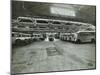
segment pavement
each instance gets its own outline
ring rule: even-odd
[[[40,41],[34,42],[28,45],[24,46],[16,47],[17,48],[12,48],[13,52],[14,51],[12,55],[12,65],[11,67],[12,73],[27,73],[44,72],[59,71],[76,70],[91,69],[95,69],[96,65],[95,60],[95,44],[91,43],[81,44],[76,44],[64,41],[63,41],[56,39],[54,40],[56,41],[51,41],[51,42],[47,39],[44,41]]]

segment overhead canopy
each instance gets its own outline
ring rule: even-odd
[[[71,20],[78,20],[78,21],[80,20],[88,22],[95,24],[95,13],[96,15],[95,10],[96,10],[95,6],[83,5],[72,5],[66,4],[54,3],[50,3],[36,2],[30,2],[16,1],[12,1],[12,18],[17,18],[19,16],[32,16],[30,17],[35,16],[49,16],[60,17],[65,18]]]

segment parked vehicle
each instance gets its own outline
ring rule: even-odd
[[[54,41],[54,36],[53,35],[49,35],[49,41]]]
[[[79,31],[75,33],[73,33],[70,35],[72,43],[73,42],[79,43],[86,42],[95,42],[95,31]]]
[[[22,45],[27,44],[33,41],[30,40],[32,40],[31,35],[31,34],[22,33],[18,32],[12,32],[12,44],[17,44],[21,45],[24,44]]]
[[[56,39],[59,39],[60,35],[60,33],[56,33],[55,36]]]
[[[40,40],[44,40],[46,38],[42,35],[44,34],[38,33],[33,33],[32,35],[32,39],[35,41]]]
[[[60,39],[64,41],[70,41],[70,33],[61,33],[60,35]]]

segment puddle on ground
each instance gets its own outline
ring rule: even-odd
[[[56,47],[48,47],[47,49],[46,47],[47,55],[50,56],[60,55],[61,54],[57,51]]]
[[[92,63],[88,63],[88,66],[93,66],[93,64]]]

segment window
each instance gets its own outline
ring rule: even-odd
[[[19,37],[23,36],[19,34],[18,37]]]
[[[40,23],[49,23],[46,21],[42,20],[38,20],[35,22]]]
[[[38,28],[35,26],[29,26],[29,28]]]
[[[93,31],[95,29],[91,28],[87,28],[86,30]]]
[[[53,35],[49,35],[49,37],[53,37]]]
[[[91,32],[91,35],[95,35],[95,32]]]
[[[19,34],[13,33],[12,32],[12,37],[17,37],[18,35]]]
[[[38,27],[41,28],[46,28],[48,27],[42,26]]]
[[[18,26],[18,28],[25,28],[25,26]]]
[[[63,29],[63,27],[58,27],[58,29]]]
[[[66,25],[72,25],[72,23],[66,23]]]
[[[27,19],[22,19],[18,22],[33,22],[31,20]]]
[[[54,21],[53,24],[62,24],[60,22],[56,21]]]
[[[93,32],[82,32],[81,31],[80,36],[88,36],[95,35],[95,33]]]
[[[76,14],[75,10],[71,9],[69,8],[71,7],[65,7],[64,5],[64,8],[61,4],[60,6],[55,4],[56,5],[52,5],[50,8],[51,13],[54,14],[62,15],[69,16],[76,16]],[[66,14],[66,12],[67,12],[67,13]]]

